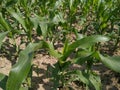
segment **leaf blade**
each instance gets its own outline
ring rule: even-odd
[[[7,81],[6,90],[19,90],[20,87],[23,81],[27,76],[28,72],[29,73],[31,66],[31,64],[33,56],[33,52],[37,49],[41,47],[41,42],[39,43],[31,43],[27,46],[25,50],[20,52],[19,58],[17,63],[13,66],[9,74],[9,77]]]
[[[116,56],[110,57],[111,56],[107,57],[102,56],[104,55],[99,55],[100,58],[102,63],[107,67],[113,70],[114,71],[119,72],[120,74],[120,56]]]
[[[0,33],[0,48],[1,50],[1,46],[3,42],[2,42],[5,37],[8,33],[8,31],[6,32]]]
[[[92,46],[93,45],[98,42],[104,42],[109,40],[109,38],[105,36],[97,35],[92,35],[94,36],[89,36],[76,41],[71,44],[67,47],[66,52],[64,52],[64,56],[61,58],[64,60],[69,56],[71,52],[73,52],[76,48],[80,47],[79,48],[85,49]]]
[[[5,75],[1,73],[0,74],[0,88],[2,88],[4,90],[6,89],[5,84],[6,86],[7,78],[9,78]]]

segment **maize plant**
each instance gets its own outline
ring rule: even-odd
[[[49,90],[65,89],[70,90],[74,90],[74,88],[70,85],[74,82],[78,82],[87,90],[102,90],[102,82],[99,74],[95,72],[92,67],[98,63],[100,63],[104,65],[108,68],[120,74],[120,54],[116,56],[113,53],[112,57],[109,53],[103,53],[102,49],[107,45],[109,45],[106,49],[110,49],[112,53],[119,51],[120,37],[120,0],[0,0],[0,57],[4,57],[8,58],[7,54],[9,55],[11,63],[13,62],[12,67],[8,75],[6,75],[0,72],[0,87],[4,90],[29,90],[33,88],[32,84],[33,70],[33,62],[35,54],[39,54],[42,48],[50,57],[55,57],[57,61],[53,66],[47,66],[48,77],[54,85]],[[71,70],[70,67],[74,65],[84,67],[82,70],[80,69]],[[62,43],[62,51],[60,52],[56,46],[56,43]],[[15,54],[7,49],[11,47],[15,50]],[[20,48],[22,44],[26,44],[24,48]],[[20,40],[16,41],[19,36]],[[16,57],[14,62],[13,57]]]

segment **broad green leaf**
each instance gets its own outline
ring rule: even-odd
[[[12,9],[8,9],[8,12],[21,24],[26,31],[27,31],[27,29],[25,21],[22,16],[18,13],[17,13]]]
[[[40,29],[38,29],[42,31],[42,35],[45,37],[46,37],[48,30],[48,26],[46,22],[41,22],[40,25]]]
[[[99,76],[95,74],[90,74],[89,79],[93,86],[94,86],[95,90],[101,90],[101,81]]]
[[[80,54],[77,55],[77,58],[75,58],[71,60],[73,63],[76,63],[76,64],[84,64],[85,63],[85,61],[90,60],[90,57],[94,52],[87,52],[87,51],[82,51],[82,52],[80,52],[81,53],[81,55]],[[83,56],[82,56],[83,55]]]
[[[36,28],[37,28],[38,35],[39,34],[41,34],[41,32],[44,38],[47,36],[48,30],[48,26],[49,20],[46,19],[46,17],[41,17],[35,14],[35,18],[32,19],[31,17],[31,19],[35,27]]]
[[[6,89],[5,84],[6,86],[7,78],[9,78],[5,75],[1,73],[0,74],[0,88],[2,88],[4,90]]]
[[[31,43],[27,46],[25,50],[20,52],[19,58],[17,63],[13,66],[9,74],[9,76],[6,87],[6,90],[19,90],[19,88],[20,88],[23,81],[27,76],[30,70],[31,66],[31,64],[33,56],[33,52],[42,46],[42,42],[38,43]]]
[[[104,42],[109,40],[109,38],[105,36],[97,35],[92,35],[94,36],[89,36],[76,41],[71,44],[67,47],[66,52],[65,52],[63,57],[61,58],[64,60],[69,56],[71,52],[73,52],[76,48],[80,47],[78,48],[84,48],[82,49],[90,47],[96,43],[99,42]]]
[[[107,67],[115,71],[120,73],[120,56],[106,57],[102,56],[104,55],[99,54],[99,56],[103,64]]]
[[[76,57],[71,60],[72,62],[73,63],[82,65],[83,64],[88,60],[90,60],[90,58],[93,54],[94,55],[95,52],[82,49],[78,51],[77,50],[77,54]]]
[[[37,14],[36,17],[30,17],[30,20],[33,24],[35,29],[37,29],[39,25],[38,25],[40,21],[38,18]]]
[[[0,82],[3,78],[4,80],[5,75],[1,73],[0,74]]]
[[[89,36],[81,39],[75,42],[73,42],[70,46],[69,44],[68,51],[71,50],[73,50],[78,47],[83,48],[87,48],[92,46],[93,45],[98,42],[104,42],[109,40],[109,38],[105,36],[97,35],[92,35],[94,36]]]
[[[0,50],[1,48],[2,42],[5,37],[8,33],[8,32],[9,31],[0,33]]]

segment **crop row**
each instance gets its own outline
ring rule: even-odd
[[[2,53],[10,54],[10,52],[5,49],[10,45],[14,47],[16,54],[14,55],[18,58],[15,63],[12,67],[8,76],[0,73],[0,87],[4,90],[27,90],[31,88],[31,80],[27,81],[28,78],[32,78],[32,74],[30,75],[28,74],[32,73],[32,63],[34,55],[36,51],[40,51],[42,49],[47,51],[50,56],[54,56],[57,60],[53,68],[52,66],[48,68],[48,73],[50,73],[50,78],[53,83],[53,87],[51,87],[51,90],[55,90],[60,87],[64,88],[65,87],[71,88],[68,84],[74,81],[78,81],[83,83],[87,90],[91,89],[102,90],[102,86],[100,77],[92,68],[93,65],[97,63],[101,63],[112,70],[120,73],[120,56],[111,56],[107,53],[102,52],[103,46],[108,45],[106,48],[110,49],[112,53],[120,49],[118,48],[120,39],[120,0],[1,0],[0,3],[0,48]],[[75,64],[82,66],[85,66],[84,70],[78,70],[80,69],[73,70],[69,70],[70,65],[71,66]],[[61,52],[55,48],[55,43],[62,43],[63,47]],[[16,37],[20,37],[20,43],[16,42]],[[21,49],[20,46],[25,43],[25,49]],[[7,42],[5,38],[6,38],[13,42]],[[110,42],[112,42],[112,48],[109,46]],[[28,85],[24,87],[23,83]],[[71,54],[75,55],[70,58]]]

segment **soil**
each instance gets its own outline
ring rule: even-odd
[[[51,90],[50,88],[52,87],[52,83],[49,79],[46,74],[47,70],[47,67],[52,65],[56,63],[57,61],[54,57],[48,56],[50,55],[43,53],[45,52],[40,53],[38,52],[35,56],[33,62],[33,69],[32,86],[32,90]],[[93,65],[93,69],[100,75],[102,84],[102,90],[120,90],[120,74],[112,71],[100,63]],[[8,47],[8,51],[10,52],[7,53],[4,53],[0,52],[0,73],[2,73],[8,75],[10,71],[11,67],[15,62],[16,57],[10,58],[11,55],[15,56],[14,48],[12,47]],[[72,88],[73,86],[74,90],[85,90],[84,87],[81,87],[75,83],[72,83]],[[74,69],[78,68],[76,69],[81,69],[81,67],[77,65],[73,65],[72,68]],[[119,50],[115,52],[114,55],[120,55],[120,50]],[[60,90],[70,90],[68,89],[57,89]],[[22,45],[21,47],[23,50],[24,46],[24,45]],[[8,53],[12,53],[9,55]]]

